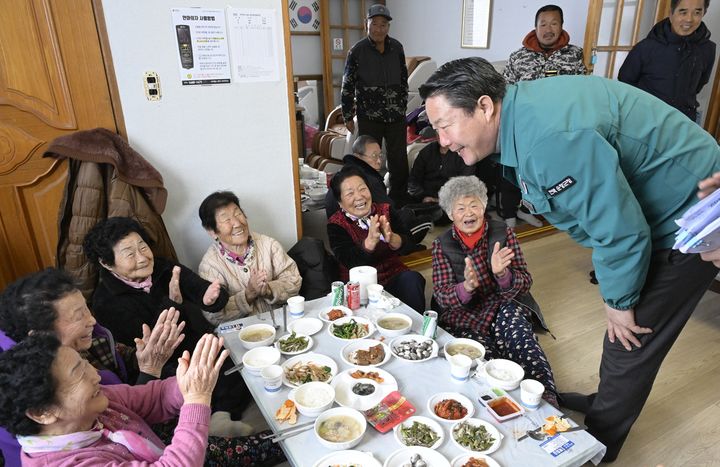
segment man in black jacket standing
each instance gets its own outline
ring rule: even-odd
[[[387,166],[390,173],[390,196],[399,208],[404,204],[409,170],[407,160],[406,128],[405,117],[407,103],[408,87],[407,81],[408,75],[403,47],[400,42],[388,36],[389,23],[392,19],[390,12],[384,5],[375,4],[369,8],[367,18],[368,36],[357,42],[349,51],[343,77],[341,97],[343,118],[348,129],[352,133],[354,129],[353,117],[357,115],[358,125],[358,134],[371,136],[381,143],[385,138],[387,155]]]
[[[631,50],[619,71],[619,80],[649,92],[682,112],[692,120],[697,122],[697,95],[709,80],[714,65],[716,44],[710,40],[710,32],[702,21],[711,0],[671,0],[671,15],[656,24],[645,39],[641,41]]]

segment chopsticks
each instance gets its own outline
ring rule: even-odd
[[[274,444],[285,439],[289,438],[306,431],[313,427],[315,422],[311,421],[306,423],[284,429],[270,435],[261,435],[261,439],[270,439]]]
[[[244,365],[242,362],[238,364],[227,370],[223,373],[226,377],[227,376],[235,372],[242,370],[244,366]]]

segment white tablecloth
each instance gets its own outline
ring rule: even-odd
[[[427,401],[434,393],[451,391],[462,393],[473,401],[475,408],[474,417],[492,422],[504,436],[501,447],[491,455],[502,467],[521,466],[580,466],[589,461],[598,464],[605,452],[606,447],[584,430],[563,435],[575,444],[568,450],[553,458],[540,447],[540,442],[528,438],[517,442],[515,434],[537,426],[541,423],[544,417],[560,413],[544,401],[539,409],[503,423],[496,422],[477,400],[480,392],[486,392],[490,388],[476,379],[463,383],[455,383],[449,375],[449,364],[443,357],[420,363],[408,363],[393,357],[381,368],[391,373],[397,379],[400,391],[417,409],[416,415],[431,416],[427,408]],[[316,461],[330,452],[318,442],[312,430],[280,442],[291,464],[300,467],[312,467]],[[290,427],[286,423],[278,425],[273,414],[287,397],[290,388],[285,387],[279,392],[271,394],[264,390],[261,378],[242,369],[242,375],[266,420],[274,431]],[[382,435],[369,425],[362,442],[353,449],[370,452],[382,463],[396,450],[402,447],[395,438],[392,430]],[[332,357],[338,365],[338,373],[351,367],[340,358],[340,350],[347,343],[329,336],[326,323],[322,330],[313,336],[315,342],[311,350]],[[438,449],[449,461],[464,452],[450,440],[450,423],[442,423],[446,439]],[[220,334],[225,338],[225,346],[231,350],[233,360],[237,363],[241,362],[244,351],[236,332]],[[319,311],[330,306],[330,298],[323,298],[305,303],[305,317],[317,317]],[[404,313],[413,319],[412,332],[419,333],[422,323],[422,316],[403,304],[391,311]],[[383,311],[363,307],[355,314],[376,319]],[[453,336],[438,328],[438,341],[440,348]],[[251,324],[262,321],[254,316],[232,322]],[[275,310],[277,322],[282,326],[282,310]],[[300,414],[298,424],[313,420]],[[519,389],[510,393],[519,402]],[[269,316],[265,312],[263,322],[270,323]],[[282,327],[277,333],[279,338],[284,333]],[[379,338],[377,331],[373,338]]]

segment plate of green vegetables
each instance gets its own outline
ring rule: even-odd
[[[436,421],[424,416],[411,416],[400,424],[394,427],[394,433],[397,441],[403,446],[418,446],[436,449],[443,443],[445,438],[442,426]]]
[[[303,334],[299,334],[294,331],[289,334],[287,334],[279,338],[275,345],[282,354],[287,355],[296,355],[307,351],[312,347],[313,343],[312,337]]]
[[[371,336],[375,331],[375,325],[368,319],[356,316],[348,316],[346,317],[337,319],[331,323],[328,328],[328,331],[332,337],[342,340],[348,340],[363,339]]]
[[[488,422],[477,418],[469,418],[461,422],[454,424],[451,429],[451,437],[454,443],[463,450],[481,454],[489,454],[499,449],[503,436],[495,426]]]

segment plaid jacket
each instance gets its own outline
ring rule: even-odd
[[[442,310],[439,319],[440,326],[450,330],[467,329],[486,334],[499,307],[519,294],[528,292],[532,284],[532,278],[529,272],[518,241],[511,229],[506,229],[507,235],[506,245],[513,250],[515,255],[508,269],[512,275],[510,288],[501,290],[492,272],[491,263],[488,254],[488,232],[489,224],[486,220],[485,232],[476,246],[470,251],[460,240],[454,226],[442,236],[450,236],[449,241],[457,242],[464,255],[470,258],[476,270],[480,283],[471,300],[465,304],[461,303],[455,286],[464,280],[464,261],[454,263],[443,250],[440,237],[433,241],[432,260],[433,295]]]

